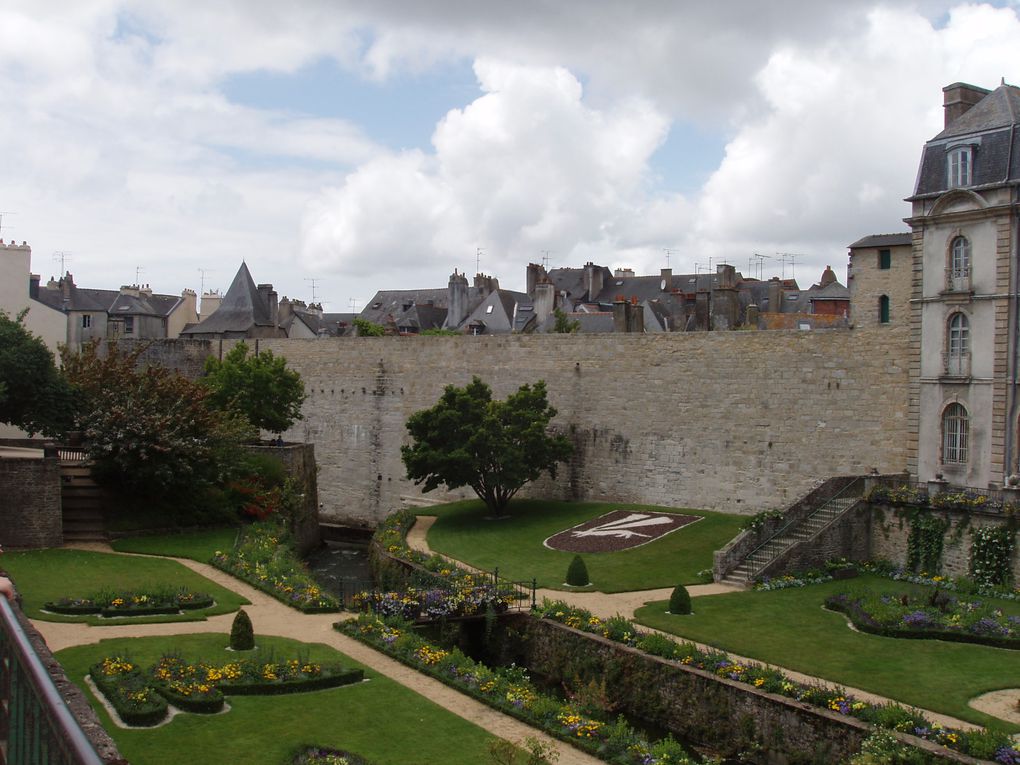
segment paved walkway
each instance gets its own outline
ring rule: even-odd
[[[603,619],[617,615],[632,619],[636,610],[651,601],[668,600],[672,592],[671,588],[657,589],[619,593],[607,593],[551,590],[540,588],[537,592],[538,597],[564,601],[572,605],[589,610],[593,614]],[[827,680],[727,651],[728,655],[739,662],[749,662],[774,667],[795,681],[808,684],[833,687],[837,685]],[[427,533],[436,520],[435,516],[418,516],[417,521],[407,535],[408,544],[413,548],[429,554],[433,553],[427,543]],[[690,585],[688,590],[692,597],[741,592],[740,588],[720,584]],[[946,715],[928,710],[920,710],[931,720],[944,726],[965,729],[976,729],[981,726]],[[841,685],[837,686],[861,700],[879,704],[892,703],[890,699],[861,689]],[[703,649],[718,650],[714,647],[692,641],[688,641]],[[444,555],[448,559],[460,566],[470,568],[467,564]],[[662,632],[648,627],[641,628],[648,631]]]
[[[266,594],[209,565],[186,559],[172,559],[222,586],[246,597],[253,604],[245,607],[258,633],[327,644],[384,676],[419,693],[435,703],[497,736],[516,743],[531,737],[553,746],[560,754],[559,765],[599,765],[600,760],[497,711],[334,630],[332,626],[337,620],[353,618],[353,614],[303,614],[288,607]],[[62,623],[33,620],[33,624],[43,636],[53,652],[70,646],[94,643],[106,638],[154,636],[211,632],[229,634],[234,614],[213,616],[203,622],[182,622],[142,625],[91,626],[79,623]],[[106,552],[114,551],[106,544],[88,544],[75,547]]]

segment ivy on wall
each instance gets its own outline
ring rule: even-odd
[[[989,586],[1007,584],[1011,575],[1011,562],[1015,544],[1015,529],[1013,525],[979,528],[972,530],[971,563],[971,573],[977,584]]]
[[[910,571],[936,573],[940,570],[944,545],[945,533],[949,527],[949,521],[924,510],[916,510],[910,514],[910,526],[907,543],[907,565]]]

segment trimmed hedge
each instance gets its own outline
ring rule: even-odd
[[[217,687],[226,695],[249,696],[258,696],[281,695],[327,689],[361,682],[364,678],[364,672],[359,669],[351,669],[311,679],[259,684],[235,684],[223,682]]]
[[[136,726],[151,727],[163,721],[169,712],[166,700],[158,693],[151,689],[150,684],[137,668],[114,676],[107,675],[101,662],[90,667],[90,675],[94,683],[106,698],[125,724]]]
[[[198,698],[179,693],[165,684],[153,684],[154,689],[171,704],[184,711],[199,714],[214,714],[223,710],[225,699],[223,693],[218,689],[214,689],[207,695]]]
[[[586,586],[590,584],[590,579],[586,565],[580,555],[575,555],[568,567],[565,582],[571,586]]]
[[[669,601],[669,613],[679,615],[689,615],[692,611],[691,597],[688,591],[684,585],[678,584],[671,594]]]

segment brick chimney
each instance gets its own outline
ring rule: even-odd
[[[671,292],[672,286],[672,268],[661,268],[661,291],[667,293]]]
[[[957,82],[943,88],[944,98],[944,126],[947,127],[980,101],[992,91],[976,86]]]

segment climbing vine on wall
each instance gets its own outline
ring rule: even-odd
[[[977,584],[989,586],[1006,584],[1011,576],[1011,562],[1015,544],[1015,529],[1010,525],[980,528],[972,530],[971,565],[971,573]]]
[[[910,527],[907,543],[907,564],[909,569],[916,572],[921,571],[937,574],[941,566],[945,533],[949,526],[949,522],[926,511],[918,510],[910,514]]]

